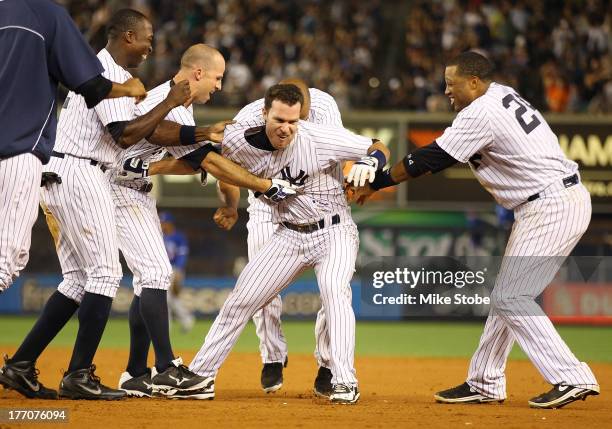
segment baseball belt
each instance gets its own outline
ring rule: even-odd
[[[311,233],[324,228],[325,226],[325,219],[321,219],[318,221],[313,223],[307,224],[294,224],[287,222],[281,222],[282,225],[291,230],[303,233]],[[331,217],[331,225],[335,225],[340,223],[340,217],[337,213]]]
[[[59,158],[64,159],[66,156],[84,160],[88,160],[92,166],[96,166],[99,167],[105,173],[108,168],[102,162],[88,158],[85,158],[72,155],[54,151],[53,150],[51,156]]]
[[[562,183],[565,188],[568,188],[573,186],[579,183],[579,178],[577,173],[573,175],[562,179]],[[536,200],[540,198],[543,192],[541,192],[532,195],[528,197],[527,202],[530,202]]]

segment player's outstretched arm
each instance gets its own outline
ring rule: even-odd
[[[139,78],[133,78],[128,80],[123,83],[112,82],[112,87],[110,92],[106,98],[132,97],[136,98],[137,100],[141,100],[145,98],[147,93],[145,88]]]
[[[425,175],[435,173],[445,169],[459,162],[446,152],[435,142],[420,148],[407,155],[403,160],[394,165],[391,169],[378,171],[373,181],[362,186],[358,187],[349,184],[346,190],[347,199],[351,202],[356,202],[359,204],[364,204],[370,196],[379,190],[387,187],[394,186],[402,182]]]
[[[367,155],[355,162],[351,168],[347,177],[348,184],[349,182],[356,186],[364,186],[367,182],[372,183],[376,175],[377,171],[382,170],[386,164],[390,156],[390,151],[381,141],[374,139],[372,144],[367,151]]]

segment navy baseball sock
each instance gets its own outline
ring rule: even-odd
[[[69,372],[90,367],[102,336],[110,313],[112,302],[112,298],[97,294],[86,292],[80,306],[78,314],[79,323],[79,327],[73,352],[68,371]]]
[[[141,293],[140,302],[140,311],[150,336],[155,353],[155,365],[158,372],[162,372],[170,366],[174,356],[170,342],[167,300],[167,291],[158,289],[143,288]]]
[[[129,311],[130,345],[130,352],[126,370],[133,377],[141,376],[147,372],[147,360],[150,344],[150,337],[140,312],[140,298],[136,294],[133,298]]]
[[[9,362],[30,361],[36,361],[42,352],[61,330],[79,307],[76,302],[57,291],[55,291],[48,300],[40,316],[33,327]]]

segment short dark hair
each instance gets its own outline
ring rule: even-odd
[[[475,76],[484,81],[490,81],[492,78],[494,66],[485,56],[473,51],[467,51],[456,56],[447,63],[447,66],[457,66],[457,72],[465,76]]]
[[[107,25],[107,38],[116,38],[121,34],[130,30],[134,31],[140,22],[144,20],[149,21],[149,19],[142,13],[133,9],[125,8],[119,10],[112,15]]]
[[[292,106],[299,102],[302,106],[304,103],[304,98],[300,90],[296,85],[290,84],[277,84],[272,86],[265,92],[264,103],[266,109],[270,109],[271,105],[274,100],[280,101],[290,106]]]

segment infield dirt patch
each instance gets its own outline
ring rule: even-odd
[[[534,410],[527,407],[527,399],[550,388],[528,361],[510,361],[507,368],[509,397],[503,405],[437,405],[432,398],[433,392],[459,384],[464,380],[468,363],[467,359],[442,359],[383,357],[359,357],[356,362],[361,394],[361,401],[355,406],[332,405],[313,396],[312,385],[317,369],[314,359],[310,356],[289,354],[289,366],[285,369],[283,389],[274,394],[264,394],[259,385],[261,363],[257,354],[232,353],[220,372],[216,384],[216,398],[212,401],[175,401],[160,399],[131,399],[114,402],[84,401],[41,401],[27,400],[15,392],[0,389],[0,409],[41,408],[68,408],[69,424],[45,424],[41,427],[75,427],[91,429],[148,428],[253,427],[289,427],[308,428],[355,427],[484,428],[593,428],[612,427],[612,401],[607,390],[612,377],[612,364],[591,364],[603,390],[600,396],[574,403],[561,410]],[[39,360],[40,380],[47,386],[58,387],[62,369],[67,367],[71,350],[50,347]],[[128,354],[126,350],[101,349],[96,356],[97,373],[105,384],[115,386],[125,366]],[[4,422],[0,427],[40,427],[42,423],[30,424],[8,424]],[[195,352],[182,351],[181,355],[187,364]],[[8,348],[0,351],[11,354],[15,350]]]

